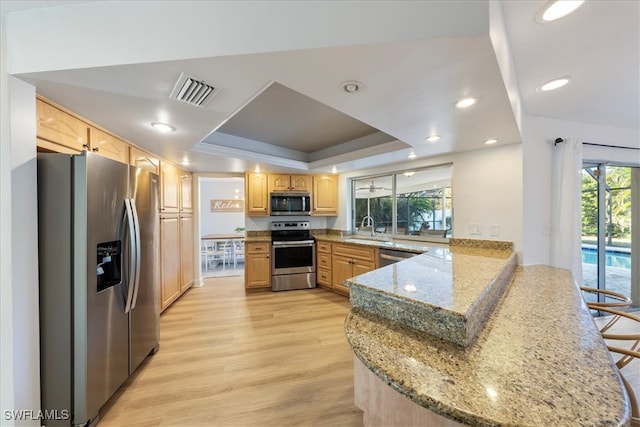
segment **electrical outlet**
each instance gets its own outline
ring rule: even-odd
[[[500,226],[498,225],[491,225],[490,228],[490,236],[495,237],[499,237],[500,235]]]
[[[469,234],[472,235],[481,235],[482,233],[482,225],[480,224],[469,224]]]

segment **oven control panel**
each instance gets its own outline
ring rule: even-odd
[[[272,222],[270,228],[270,229],[274,231],[297,230],[309,230],[310,226],[310,221],[279,221],[277,222]]]

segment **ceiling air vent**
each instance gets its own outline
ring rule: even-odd
[[[201,107],[206,107],[213,97],[219,92],[220,88],[208,84],[194,76],[190,76],[182,72],[169,97],[189,104]]]

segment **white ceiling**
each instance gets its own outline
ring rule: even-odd
[[[516,143],[521,140],[489,36],[489,1],[450,2],[292,2],[274,4],[280,11],[271,20],[300,18],[302,25],[282,29],[278,41],[292,48],[269,50],[262,45],[278,32],[272,27],[260,34],[227,34],[257,48],[232,50],[233,42],[223,46],[224,54],[188,58],[187,49],[206,48],[213,38],[192,38],[179,55],[172,55],[168,46],[163,60],[150,60],[148,34],[113,40],[113,44],[126,43],[128,56],[138,56],[137,63],[103,66],[61,67],[52,57],[50,69],[31,72],[20,63],[18,76],[35,84],[38,92],[143,147],[177,162],[189,157],[192,170],[203,172],[243,172],[259,164],[266,170],[328,171],[334,166],[343,171],[405,161],[412,149],[419,158],[484,148],[483,139],[498,138],[500,144]],[[532,18],[546,0],[501,2],[524,114],[631,129],[639,128],[640,2],[590,0],[574,14],[554,23],[538,24]],[[206,108],[193,107],[167,98],[181,72],[192,74],[222,89]],[[191,13],[221,13],[233,9],[229,2],[177,2],[189,5]],[[554,77],[572,75],[571,84],[553,93],[539,93],[534,88]],[[320,26],[323,12],[337,23],[330,31],[305,34],[305,30],[315,28],[313,20],[305,21],[312,7]],[[28,42],[30,34],[23,24],[47,17],[21,10],[16,33]],[[164,119],[177,128],[171,135],[156,135],[148,123]],[[477,96],[479,104],[466,110],[456,110],[453,105],[462,96]],[[356,79],[365,85],[357,94],[344,93],[341,82]],[[154,18],[170,12],[174,2],[154,3]],[[56,7],[56,19],[75,11],[73,4]],[[284,100],[294,99],[295,113],[282,114]],[[435,145],[423,141],[433,131],[443,137]],[[327,114],[325,128],[306,121]],[[140,2],[127,10],[133,15],[147,2]],[[270,2],[251,3],[252,8],[270,8]],[[287,96],[268,96],[273,88],[281,89]],[[250,2],[238,2],[232,7],[242,7]],[[3,2],[3,9],[17,2]],[[282,9],[292,16],[282,18]],[[340,6],[343,13],[332,13]],[[380,131],[363,137],[370,130]]]

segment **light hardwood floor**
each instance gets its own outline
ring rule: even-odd
[[[101,411],[100,427],[119,426],[298,426],[306,425],[362,426],[362,412],[353,404],[353,365],[352,354],[343,332],[344,319],[351,307],[347,299],[321,289],[272,293],[266,292],[245,294],[242,277],[207,279],[204,286],[191,289],[161,315],[161,336],[159,353],[148,358]]]

